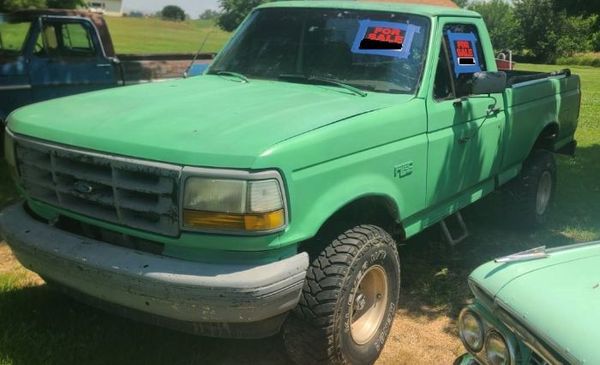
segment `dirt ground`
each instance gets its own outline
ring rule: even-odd
[[[430,365],[441,364],[451,364],[464,350],[462,345],[456,334],[456,328],[452,319],[437,310],[429,308],[422,308],[434,316],[422,315],[416,316],[403,309],[398,312],[389,339],[377,364],[426,364]]]

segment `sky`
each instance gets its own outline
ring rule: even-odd
[[[167,5],[176,5],[180,7],[193,18],[197,18],[204,10],[209,9],[218,10],[218,0],[123,0],[123,11],[128,12],[134,10],[138,10],[147,13],[153,13],[160,10]]]

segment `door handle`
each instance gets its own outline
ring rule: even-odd
[[[111,63],[107,64],[97,64],[97,67],[104,68],[109,67],[113,67],[113,64],[109,64]]]
[[[487,116],[489,117],[498,115],[501,111],[501,108],[499,107],[490,107],[487,112]]]

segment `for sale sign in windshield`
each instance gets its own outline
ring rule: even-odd
[[[360,44],[360,50],[379,49],[383,49],[402,50],[406,34],[404,30],[398,28],[388,27],[369,27],[364,38]]]
[[[410,51],[415,34],[420,32],[420,27],[408,24],[402,23],[385,22],[365,20],[360,22],[360,26],[352,48],[352,53],[386,56],[407,59],[410,55]]]

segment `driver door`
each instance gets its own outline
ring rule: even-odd
[[[105,55],[95,27],[89,19],[81,18],[57,17],[44,17],[38,24],[36,43],[30,62],[30,77],[33,90],[34,101],[40,101],[115,86],[118,82],[118,75],[112,62]]]
[[[427,99],[429,151],[428,156],[427,198],[429,207],[447,202],[469,189],[474,187],[497,174],[499,164],[498,155],[500,137],[504,122],[502,95],[492,95],[492,97],[470,96],[470,81],[475,71],[495,71],[494,55],[484,54],[483,49],[491,49],[491,45],[482,48],[480,33],[486,31],[479,28],[479,24],[462,19],[448,19],[440,24],[441,34],[439,35],[434,76],[432,89]],[[495,112],[489,113],[491,107],[500,107]]]

